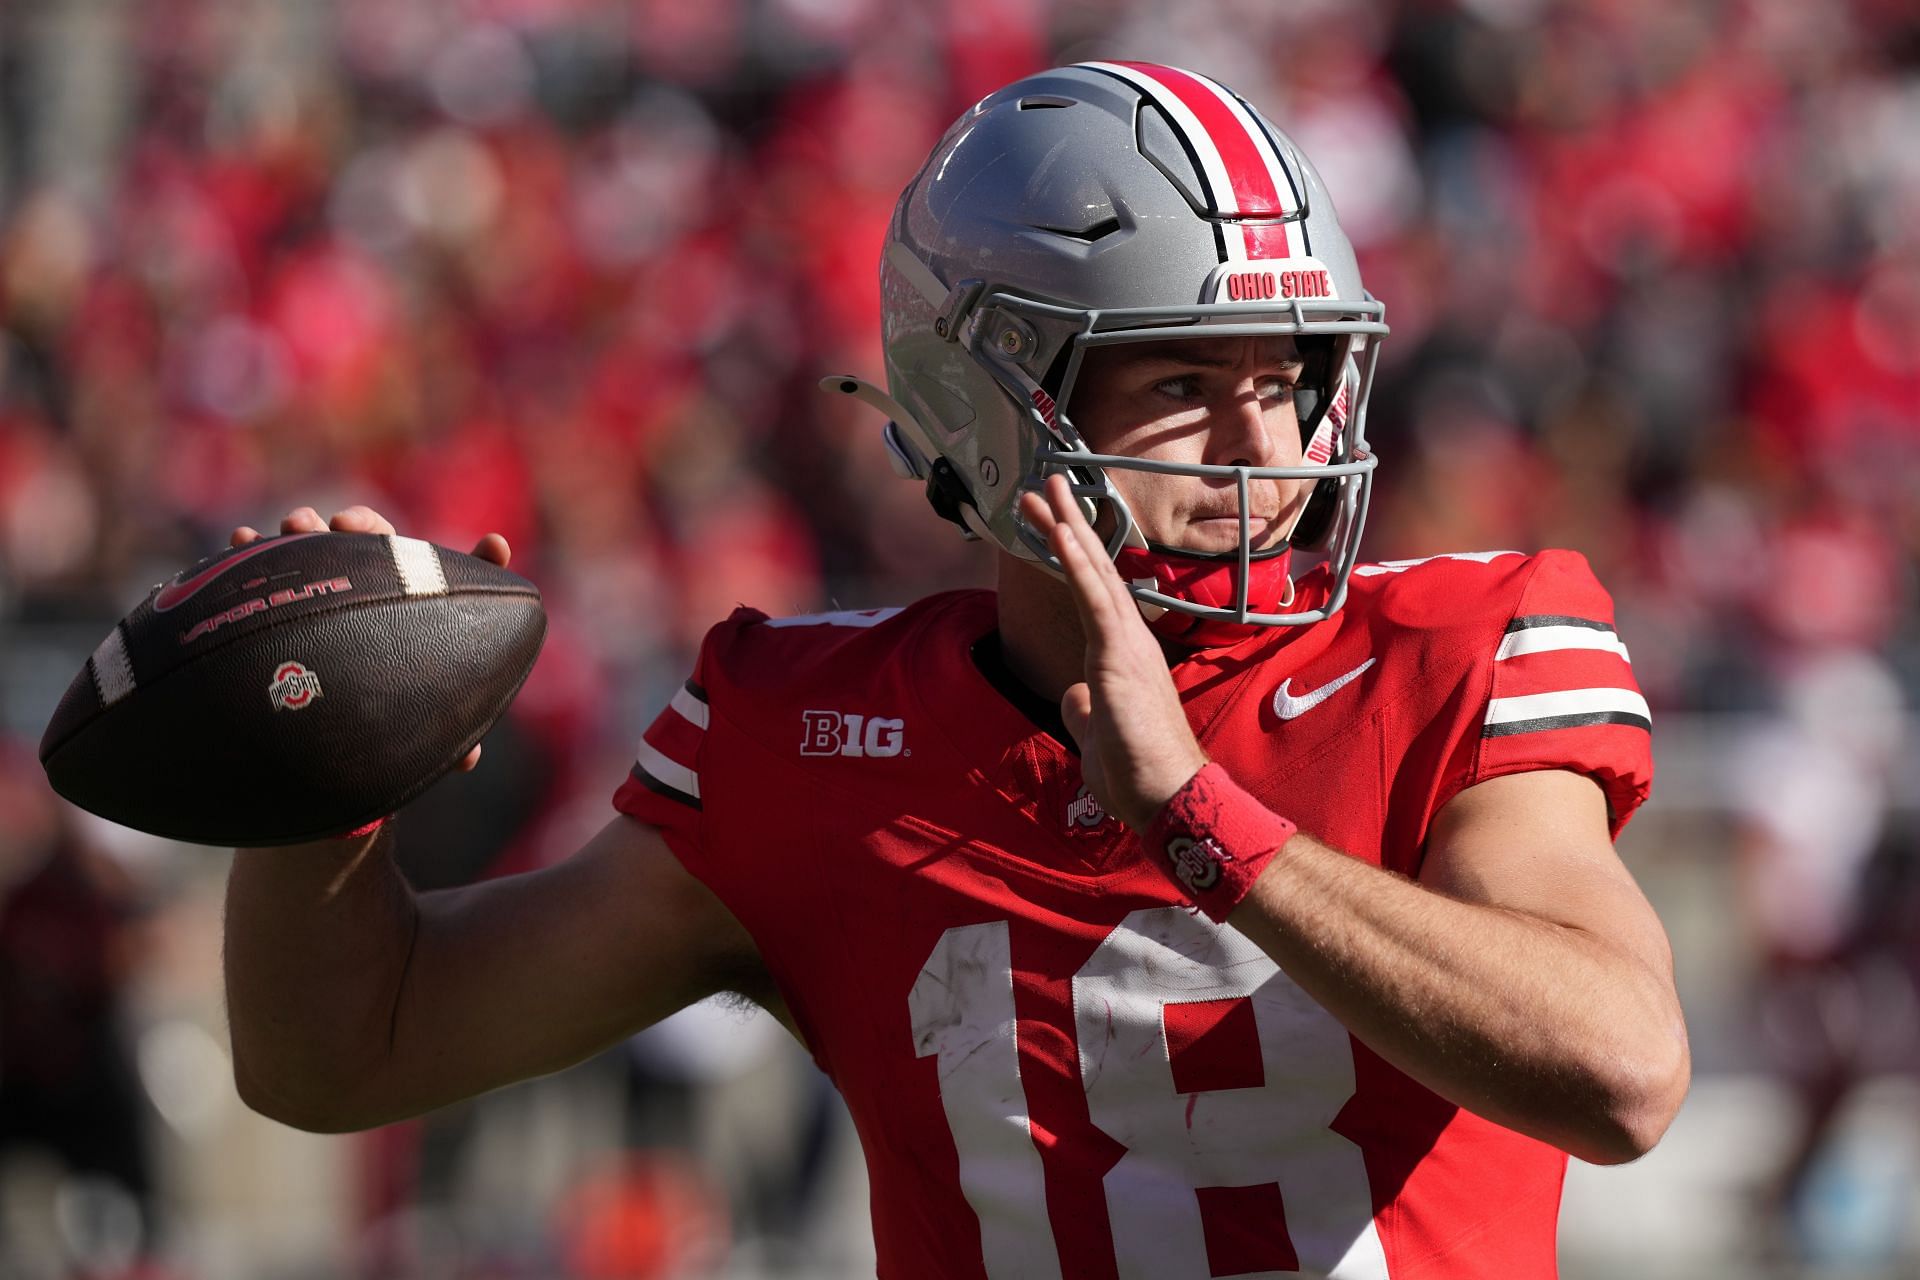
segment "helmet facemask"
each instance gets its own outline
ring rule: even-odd
[[[1332,614],[1344,603],[1346,577],[1356,559],[1375,461],[1364,435],[1364,409],[1378,348],[1367,336],[1385,329],[1376,320],[1357,323],[1347,313],[1321,318],[1304,306],[1283,314],[1238,304],[1151,309],[1161,314],[1073,311],[1003,294],[984,300],[968,352],[999,382],[1023,419],[1021,492],[1041,490],[1049,474],[1064,473],[1146,617],[1162,635],[1192,644],[1224,642],[1244,636],[1246,628],[1311,622]],[[1092,452],[1072,418],[1071,407],[1089,349],[1153,341],[1293,336],[1307,364],[1293,393],[1304,458],[1292,467],[1183,463]],[[1164,545],[1148,540],[1110,471],[1127,470],[1206,479],[1233,478],[1238,490],[1239,536],[1234,550],[1208,551]],[[1267,480],[1308,480],[1314,482],[1288,528],[1256,547],[1249,488]],[[1288,561],[1293,550],[1334,560],[1333,598],[1310,609],[1287,611],[1293,600]],[[1043,322],[1066,319],[1079,324],[1058,349],[1044,386],[1017,357],[1023,344],[1004,335],[1044,331]],[[1014,508],[1017,553],[1063,572],[1045,539]],[[1191,587],[1203,578],[1212,585],[1198,594]],[[1377,318],[1380,306],[1370,299],[1363,305]]]

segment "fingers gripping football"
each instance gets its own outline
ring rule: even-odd
[[[330,520],[323,520],[313,507],[301,507],[289,512],[281,519],[280,530],[283,535],[288,534],[327,531],[359,532],[393,535],[398,532],[390,521],[372,508],[358,504],[335,513]],[[472,555],[504,567],[510,562],[511,550],[506,538],[498,533],[488,533],[476,544]],[[246,546],[263,536],[251,526],[238,526],[230,534],[229,544],[235,547]]]
[[[315,508],[306,505],[288,512],[280,520],[281,535],[331,531],[396,535],[397,531],[393,524],[377,511],[363,504],[357,504],[337,512],[329,519],[323,520]],[[488,533],[476,544],[472,554],[504,568],[510,563],[511,547],[500,533]],[[229,545],[235,547],[247,546],[263,536],[251,526],[238,526],[230,534]],[[457,766],[459,771],[470,771],[477,767],[483,748],[476,744]]]
[[[1157,639],[1151,634],[1097,534],[1088,524],[1064,477],[1050,477],[1044,495],[1025,495],[1021,513],[1046,538],[1064,570],[1085,637],[1084,680],[1068,688],[1060,703],[1064,722],[1080,747],[1084,780],[1101,805],[1139,831],[1152,822],[1171,796],[1208,762],[1192,732]]]

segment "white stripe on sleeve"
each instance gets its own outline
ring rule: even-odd
[[[767,619],[762,625],[771,628],[781,628],[824,625],[857,628],[868,628],[876,626],[902,611],[898,606],[880,609],[859,611],[843,611]]]
[[[1651,721],[1650,709],[1643,696],[1632,690],[1621,688],[1586,688],[1491,699],[1488,703],[1485,723],[1489,726],[1531,720],[1602,713],[1626,713]]]
[[[674,693],[669,705],[686,720],[702,730],[708,729],[709,724],[709,709],[708,704],[695,697],[684,685]]]
[[[1495,656],[1496,661],[1529,654],[1567,650],[1589,650],[1613,652],[1623,660],[1630,661],[1628,651],[1615,632],[1576,626],[1545,626],[1525,628],[1505,634]]]
[[[697,800],[700,795],[698,777],[694,770],[678,764],[661,753],[650,744],[642,740],[639,745],[636,757],[637,764],[647,773],[659,781]]]

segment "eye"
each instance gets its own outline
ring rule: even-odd
[[[1259,380],[1259,394],[1263,400],[1283,400],[1290,399],[1297,389],[1295,376],[1270,375]]]
[[[1153,388],[1156,392],[1174,399],[1184,401],[1196,399],[1201,395],[1199,375],[1187,374],[1160,379],[1153,384]]]

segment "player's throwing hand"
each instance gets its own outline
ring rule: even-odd
[[[330,520],[323,520],[314,507],[301,507],[289,512],[280,520],[281,535],[328,531],[366,533],[392,536],[398,533],[393,524],[378,512],[364,505],[355,505],[334,514]],[[506,568],[512,555],[507,539],[498,533],[488,533],[475,545],[472,555]],[[230,533],[229,544],[233,547],[242,547],[260,539],[262,535],[250,526],[239,526]],[[477,766],[483,748],[476,744],[456,767],[461,771],[471,771]]]

